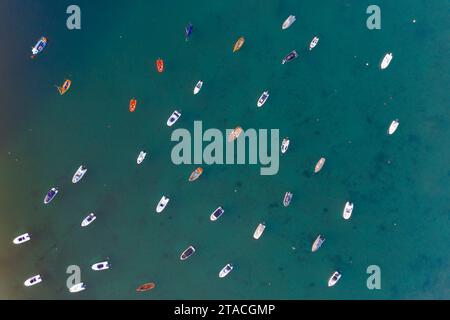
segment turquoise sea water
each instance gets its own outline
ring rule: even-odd
[[[77,1],[82,13],[82,30],[70,31],[66,28],[66,9],[73,1],[0,1],[2,49],[0,67],[0,298],[7,299],[358,299],[450,299],[449,284],[449,155],[449,2],[444,0],[377,1],[382,13],[382,30],[367,30],[366,25],[368,1],[215,1]],[[280,172],[274,176],[259,176],[259,165],[204,165],[205,172],[197,182],[187,183],[187,178],[196,165],[173,165],[170,156],[170,136],[174,128],[193,129],[193,120],[203,120],[203,128],[279,128],[281,137],[290,137],[290,150],[280,158]],[[66,288],[66,267],[79,264],[87,290],[71,295]],[[381,269],[381,290],[367,290],[367,266],[378,265]],[[45,52],[34,60],[29,59],[30,48],[42,34],[50,39]],[[78,185],[71,184],[72,175],[82,162],[89,172]],[[108,257],[113,267],[106,272],[93,272],[89,266]],[[33,240],[19,247],[11,243],[15,235],[30,231]],[[45,281],[35,287],[25,288],[22,281],[39,272]],[[70,91],[61,97],[53,86],[68,78],[73,81]],[[41,203],[46,192],[55,185],[61,191],[49,206]],[[163,193],[172,198],[163,214],[157,215],[154,210]],[[313,255],[309,249],[319,232],[327,238],[322,248]],[[347,200],[355,202],[352,219],[345,221],[340,215]],[[327,288],[328,277],[338,268],[344,276],[334,288]],[[378,62],[390,50],[395,56],[389,68],[381,72]],[[198,250],[189,260],[181,262],[178,255],[191,243]],[[252,240],[253,231],[261,220],[268,225],[260,241]],[[167,128],[166,119],[177,108],[183,115],[173,128]],[[226,279],[218,279],[218,271],[230,261],[236,268]],[[156,289],[143,294],[135,293],[135,287],[146,282],[156,282]],[[219,205],[225,208],[224,216],[213,224],[208,215]],[[90,212],[95,212],[98,220],[83,230],[79,223]],[[257,98],[268,88],[271,96],[262,109],[256,109]],[[301,57],[281,66],[282,57],[295,48]],[[280,26],[289,14],[295,14],[298,20],[286,31]],[[393,136],[385,134],[391,120],[399,118],[400,126]],[[319,175],[312,174],[315,163],[322,156],[328,159]],[[295,193],[291,206],[283,208],[282,199],[286,190]],[[190,41],[184,41],[184,28],[190,20],[195,26]],[[231,49],[239,36],[247,38],[241,50],[233,54]],[[139,168],[135,162],[140,149],[148,150],[147,158]],[[155,60],[163,57],[166,69],[161,75],[156,72]],[[139,102],[135,113],[128,113],[128,101],[135,96]],[[200,78],[205,84],[199,95],[194,96],[191,91]],[[321,36],[318,46],[309,53],[308,44],[315,35]]]

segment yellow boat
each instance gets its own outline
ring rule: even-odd
[[[245,41],[245,38],[244,37],[240,37],[236,42],[234,46],[233,51],[234,52],[238,51],[243,45]]]
[[[65,81],[61,87],[57,86],[57,88],[60,94],[61,95],[65,94],[69,89],[71,85],[71,80],[65,80]]]
[[[231,142],[239,137],[239,136],[243,131],[244,130],[240,127],[238,126],[229,134],[228,139],[228,141]]]

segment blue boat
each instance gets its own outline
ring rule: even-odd
[[[32,53],[31,58],[33,58],[44,50],[46,46],[48,41],[46,37],[41,37],[37,42],[33,48],[32,46]]]
[[[46,195],[44,199],[44,204],[47,204],[51,202],[57,194],[58,193],[58,189],[56,188],[52,188]]]
[[[193,27],[192,23],[189,22],[188,26],[185,27],[185,40],[188,41],[188,39],[192,33],[193,29]]]

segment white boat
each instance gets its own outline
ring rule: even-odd
[[[399,123],[398,119],[394,120],[393,120],[390,125],[388,130],[388,134],[391,135],[396,131],[399,125]]]
[[[393,57],[393,54],[391,53],[387,53],[382,60],[381,65],[380,64],[381,69],[386,69],[389,65]]]
[[[263,106],[268,98],[269,97],[269,93],[268,91],[264,91],[263,93],[258,100],[257,105],[258,108]]]
[[[109,265],[108,261],[102,261],[104,262],[99,262],[92,265],[91,268],[93,270],[98,271],[105,270],[110,268],[110,263]]]
[[[42,280],[42,279],[40,275],[36,275],[34,276],[33,276],[27,279],[24,283],[25,286],[32,286],[37,284],[43,281]]]
[[[31,234],[27,233],[24,233],[24,234],[17,236],[13,241],[14,244],[21,244],[30,240]]]
[[[217,219],[221,217],[221,216],[224,212],[223,208],[219,206],[210,216],[210,220],[212,221],[216,221]]]
[[[319,36],[318,38],[317,36],[313,38],[309,46],[309,50],[311,50],[316,46],[319,41]]]
[[[203,83],[202,79],[201,81],[200,79],[194,88],[193,92],[195,96],[201,89],[203,84]]]
[[[144,160],[147,154],[146,151],[145,152],[144,150],[140,152],[137,158],[137,163],[138,165],[142,163]]]
[[[335,271],[329,279],[328,283],[328,287],[332,287],[333,286],[338,282],[341,277],[341,273],[340,273],[337,271]]]
[[[180,118],[181,114],[181,113],[175,110],[171,115],[167,121],[167,125],[170,127],[171,126]]]
[[[351,217],[353,209],[353,203],[349,202],[346,202],[343,212],[343,218],[347,220],[348,219]]]
[[[85,166],[81,165],[75,173],[72,179],[72,183],[74,183],[74,184],[80,181],[83,177],[87,171],[87,168]]]
[[[180,256],[180,260],[185,260],[191,256],[191,255],[195,253],[195,248],[193,246],[189,246],[186,250],[184,250]]]
[[[159,213],[161,213],[165,208],[170,199],[164,195],[163,196],[160,200],[156,208],[156,212]]]
[[[314,242],[312,246],[312,247],[311,251],[314,252],[318,250],[322,245],[325,240],[325,239],[326,238],[321,235],[319,235]]]
[[[281,149],[282,154],[284,154],[288,149],[290,142],[289,138],[284,138],[282,142]]]
[[[283,22],[282,27],[283,30],[288,28],[296,21],[296,17],[293,15],[291,15]]]
[[[314,173],[318,173],[322,168],[324,164],[326,159],[322,157],[316,164],[315,166]]]
[[[286,192],[283,200],[283,204],[285,207],[289,206],[290,203],[292,199],[293,195],[294,194],[290,192]]]
[[[69,288],[69,290],[72,294],[73,293],[79,292],[85,290],[85,286],[83,282],[81,282]]]
[[[51,189],[46,195],[44,199],[44,204],[47,204],[51,202],[57,194],[59,192],[57,188],[51,188]]]
[[[254,239],[258,240],[260,238],[264,231],[266,227],[264,222],[260,223],[259,224],[254,232],[253,237]]]
[[[232,264],[228,263],[229,264],[225,265],[219,273],[219,277],[222,278],[226,277],[233,269],[234,268]]]
[[[89,215],[84,218],[81,224],[82,227],[85,227],[92,223],[96,218],[95,214],[94,213],[90,213]]]

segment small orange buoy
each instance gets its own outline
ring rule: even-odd
[[[130,112],[134,112],[136,108],[137,102],[137,100],[133,98],[133,99],[130,100],[129,106],[129,110]]]
[[[158,72],[161,73],[164,71],[164,61],[160,58],[159,57],[156,61],[156,67]]]
[[[136,289],[136,291],[141,292],[147,291],[152,289],[156,287],[155,283],[148,283],[144,284],[140,286]]]

